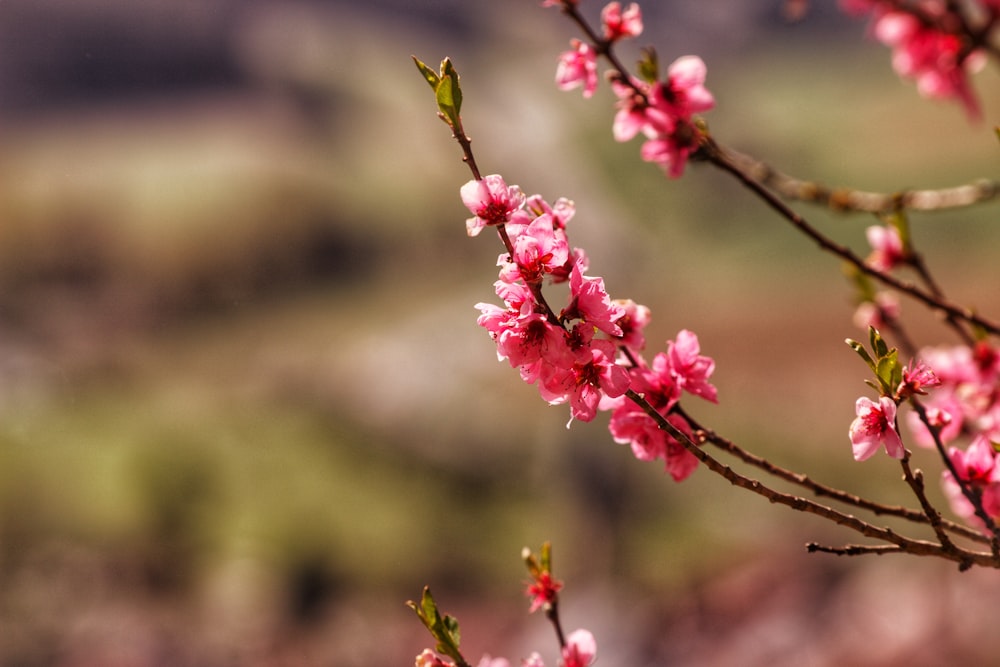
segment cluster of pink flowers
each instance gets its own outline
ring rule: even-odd
[[[697,335],[685,330],[647,365],[640,354],[646,343],[643,332],[650,319],[649,309],[630,300],[611,300],[602,278],[587,276],[588,260],[583,250],[569,247],[566,225],[576,211],[571,201],[562,198],[551,205],[539,195],[525,197],[517,186],[508,186],[500,175],[492,175],[462,186],[462,200],[474,215],[466,225],[472,236],[488,225],[502,225],[513,251],[499,255],[499,278],[494,287],[504,306],[480,302],[478,323],[486,329],[497,345],[498,357],[518,369],[523,380],[538,387],[541,397],[551,404],[570,404],[571,420],[592,421],[598,409],[612,410],[610,430],[617,443],[630,444],[639,460],[663,459],[675,480],[689,476],[698,462],[683,446],[658,427],[655,421],[624,395],[631,387],[663,415],[668,415],[683,391],[717,403],[717,389],[709,383],[715,361],[701,354]],[[540,294],[545,283],[568,283],[569,295],[566,306],[556,316]],[[669,415],[670,423],[688,433],[691,429],[681,416]]]
[[[866,460],[882,447],[894,458],[903,458],[905,451],[896,424],[896,404],[916,394],[928,394],[926,389],[935,388],[923,402],[926,417],[941,444],[948,445],[961,437],[971,438],[971,444],[964,450],[954,446],[948,447],[947,454],[962,482],[981,493],[984,509],[990,517],[1000,518],[1000,456],[994,443],[1000,442],[1000,351],[983,340],[972,346],[965,345],[929,348],[920,351],[920,362],[912,363],[902,371],[902,381],[892,397],[881,396],[877,403],[861,397],[856,404],[857,417],[851,425],[850,434],[855,460]],[[943,472],[943,485],[953,511],[962,518],[981,524],[954,476],[947,470]],[[935,437],[916,411],[907,413],[907,421],[915,442],[923,447],[935,447]]]
[[[704,62],[698,56],[682,56],[668,67],[666,80],[650,84],[634,78],[628,83],[618,80],[613,82],[613,89],[619,99],[613,129],[614,139],[624,142],[641,133],[647,138],[640,151],[643,160],[659,164],[673,179],[681,176],[689,156],[699,148],[702,134],[693,121],[693,114],[709,110],[714,107],[714,97],[704,86],[707,70]]]
[[[971,48],[967,37],[958,32],[958,27],[965,23],[948,1],[942,0],[923,0],[914,4],[910,10],[900,8],[900,3],[886,0],[841,0],[841,6],[846,12],[856,15],[873,13],[873,36],[892,49],[892,66],[900,76],[915,80],[920,94],[930,98],[956,99],[963,104],[971,118],[978,118],[980,114],[979,106],[970,86],[968,76],[982,67],[986,61],[981,51]],[[991,0],[986,4],[997,6],[996,0]]]
[[[920,354],[921,359],[934,373],[940,384],[926,401],[926,408],[930,422],[937,428],[941,443],[948,444],[963,434],[974,438],[981,436],[990,441],[1000,441],[1000,352],[983,341],[973,346],[952,346],[923,349]],[[911,413],[908,417],[915,441],[922,446],[934,446],[932,435],[916,415]]]
[[[1000,455],[986,436],[980,434],[975,437],[969,447],[964,451],[953,447],[949,449],[949,457],[960,479],[968,486],[980,494],[984,512],[993,519],[1000,518]],[[945,470],[942,475],[944,491],[954,512],[965,520],[982,527],[982,521],[976,516],[972,504],[962,492],[959,485],[949,471]]]
[[[673,62],[668,69],[666,80],[651,83],[635,78],[623,81],[621,72],[610,75],[613,89],[618,99],[618,111],[612,129],[617,141],[628,141],[641,132],[647,140],[640,150],[644,160],[658,164],[674,179],[682,174],[689,156],[699,148],[701,133],[693,121],[693,114],[709,110],[714,107],[714,98],[704,86],[706,71],[705,63],[697,56],[684,56]],[[598,86],[597,63],[598,50],[592,45],[573,38],[570,49],[560,55],[556,76],[557,84],[562,91],[582,87],[584,97],[591,97]],[[633,3],[623,10],[619,2],[610,2],[601,13],[605,48],[617,40],[634,37],[640,34],[643,28],[641,13],[637,4]],[[545,5],[563,4],[549,0]]]

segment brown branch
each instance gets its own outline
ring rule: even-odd
[[[903,549],[896,545],[849,545],[842,547],[828,547],[812,542],[807,544],[806,548],[809,553],[822,552],[842,556],[853,556],[870,554],[881,555],[889,553],[908,553]]]
[[[745,476],[716,460],[689,437],[672,424],[639,394],[629,388],[625,395],[657,423],[658,427],[668,433],[710,470],[724,478],[733,485],[761,496],[773,503],[784,505],[794,510],[816,515],[868,537],[896,545],[902,550],[913,555],[938,557],[957,562],[964,570],[973,564],[1000,569],[1000,559],[989,552],[972,551],[960,548],[946,549],[939,544],[900,535],[888,528],[877,527],[861,519],[815,502],[808,499],[774,490],[759,481]]]
[[[861,212],[881,214],[890,213],[902,209],[918,211],[937,211],[979,204],[1000,197],[1000,181],[980,179],[968,184],[939,189],[903,190],[892,193],[871,192],[845,187],[829,187],[817,182],[800,179],[781,172],[751,156],[728,149],[727,154],[738,167],[752,177],[784,198],[822,205],[840,213]]]
[[[992,334],[1000,334],[1000,324],[978,315],[971,310],[935,296],[911,283],[903,281],[886,272],[880,271],[870,266],[848,248],[833,241],[814,228],[801,216],[789,208],[779,197],[769,190],[732,160],[727,150],[722,149],[708,135],[703,135],[702,156],[717,167],[734,176],[768,205],[807,236],[815,241],[820,248],[850,263],[863,273],[885,284],[922,302],[930,308],[969,322]]]
[[[699,441],[708,442],[748,464],[758,468],[775,477],[807,489],[819,497],[826,497],[873,513],[878,516],[892,516],[920,524],[930,524],[929,517],[924,513],[907,507],[882,504],[815,481],[805,474],[793,472],[745,450],[731,441],[710,430],[703,427],[677,408],[675,408],[692,426]],[[970,540],[985,544],[989,544],[989,538],[969,527],[940,517],[940,525],[950,532]]]
[[[910,453],[907,449],[900,462],[904,479],[916,496],[942,548],[950,552],[957,552],[957,548],[951,540],[945,531],[940,513],[930,502],[926,495],[922,472],[918,470],[915,474],[909,465]],[[967,569],[970,565],[959,559],[960,569]]]

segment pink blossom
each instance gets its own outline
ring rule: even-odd
[[[429,649],[425,649],[415,658],[415,667],[454,667],[454,663],[450,661],[446,661],[442,659]]]
[[[681,56],[669,66],[666,84],[660,84],[655,88],[656,106],[661,106],[672,111],[672,114],[679,118],[689,118],[692,114],[711,110],[715,105],[714,96],[704,87],[707,71],[705,63],[698,56]]]
[[[717,404],[717,389],[709,383],[708,379],[714,371],[715,361],[709,357],[700,355],[700,345],[696,334],[687,330],[683,330],[678,333],[676,341],[667,341],[667,359],[671,373],[681,389]]]
[[[624,307],[612,301],[606,291],[603,279],[599,277],[588,277],[584,276],[579,265],[574,265],[570,275],[571,303],[561,312],[561,317],[564,321],[580,319],[612,336],[620,337],[623,333],[621,327],[616,323],[625,313]]]
[[[588,357],[585,361],[577,361],[570,370],[548,365],[544,366],[539,388],[542,398],[551,404],[570,403],[571,411],[571,418],[587,422],[594,418],[602,396],[617,397],[625,393],[629,387],[629,375],[627,370],[614,362],[614,345],[608,340],[594,340],[587,351]]]
[[[915,394],[926,395],[926,389],[939,386],[941,382],[932,369],[922,361],[911,359],[908,365],[902,372],[902,377],[900,385],[896,393],[900,399],[905,399]]]
[[[571,42],[572,49],[561,54],[557,65],[556,80],[557,85],[560,90],[569,90],[582,86],[585,99],[591,97],[596,90],[598,81],[597,72],[597,55],[592,46],[574,38]]]
[[[484,655],[479,662],[477,667],[510,667],[510,662],[505,658],[493,658],[488,655]]]
[[[618,80],[612,87],[619,98],[618,109],[613,126],[613,133],[617,141],[627,141],[640,132],[648,138],[639,152],[644,160],[658,163],[674,179],[681,175],[688,159],[700,147],[701,133],[692,121],[692,114],[712,109],[715,99],[704,86],[706,71],[705,63],[696,56],[683,56],[669,66],[666,81],[650,86],[644,82],[632,81],[632,86]]]
[[[505,269],[501,271],[501,279],[513,283],[518,277],[528,283],[540,283],[544,276],[563,267],[569,259],[569,250],[565,234],[559,232],[554,228],[552,216],[546,213],[537,217],[512,240],[513,247],[512,264],[505,263]]]
[[[522,667],[545,667],[544,663],[541,657],[537,652],[533,652],[530,656],[522,661]]]
[[[507,305],[511,310],[522,313],[530,312],[536,309],[536,305],[535,297],[528,286],[522,282],[514,282],[499,280],[494,283],[496,293]]]
[[[477,181],[473,179],[462,186],[460,193],[463,202],[475,216],[467,220],[467,232],[469,236],[477,236],[485,226],[506,224],[519,212],[525,201],[525,196],[517,185],[508,187],[502,177],[494,174]]]
[[[876,19],[874,33],[878,39],[893,49],[892,58],[893,67],[900,76],[916,79],[919,94],[925,97],[958,99],[964,106],[971,119],[980,117],[979,107],[968,81],[968,73],[980,69],[984,62],[981,53],[966,54],[962,39],[956,35],[943,32],[935,27],[926,24],[912,14],[899,11],[887,11]]]
[[[527,198],[525,206],[530,211],[536,216],[545,214],[549,214],[552,218],[554,228],[558,230],[564,230],[568,222],[572,219],[575,214],[575,204],[572,200],[562,197],[556,200],[554,204],[550,204],[539,195],[535,194]]]
[[[873,250],[866,262],[873,268],[880,271],[889,271],[905,261],[906,255],[901,238],[897,229],[892,226],[875,225],[868,228],[866,232],[867,239]]]
[[[885,329],[887,322],[897,319],[901,313],[899,300],[894,292],[883,291],[874,294],[874,301],[865,301],[858,305],[853,317],[853,321],[855,325],[866,332],[872,327],[878,330]]]
[[[991,517],[1000,517],[1000,456],[986,437],[978,435],[964,452],[955,448],[949,448],[949,457],[960,479],[980,492],[984,511]],[[974,508],[962,492],[960,486],[948,470],[943,472],[942,481],[946,495],[954,512],[959,516],[980,525],[981,521],[975,515]]]
[[[594,662],[596,654],[596,642],[593,636],[588,630],[578,629],[571,633],[566,639],[566,645],[562,650],[563,667],[586,667]]]
[[[859,398],[856,403],[857,416],[850,426],[849,435],[853,448],[853,454],[856,461],[868,460],[883,444],[889,457],[902,459],[906,451],[895,427],[896,405],[890,398],[882,396],[876,404],[866,397]]]
[[[636,303],[630,299],[614,301],[624,309],[624,314],[614,322],[622,331],[619,343],[633,351],[640,351],[644,349],[646,344],[644,330],[651,318],[651,312],[648,307]]]
[[[532,613],[545,606],[551,604],[556,600],[558,592],[563,587],[563,583],[552,578],[550,572],[546,571],[539,571],[526,590],[526,595],[532,599],[529,613]]]
[[[536,382],[542,370],[540,364],[544,362],[559,368],[571,368],[575,360],[574,355],[569,347],[565,330],[551,323],[544,314],[533,311],[522,312],[501,309],[493,304],[476,304],[482,313],[476,322],[487,330],[497,346],[498,360],[507,359],[512,367],[520,369],[523,378],[530,383]]]
[[[667,431],[663,429],[633,401],[622,398],[604,401],[600,407],[613,410],[609,424],[609,429],[615,442],[630,445],[634,456],[641,461],[664,460],[666,470],[675,481],[681,481],[689,476],[698,466],[698,459]],[[693,435],[690,426],[684,418],[676,414],[669,414],[680,395],[681,390],[671,369],[667,353],[658,353],[650,367],[641,364],[630,369],[631,382],[630,388],[643,396],[646,401],[675,427],[689,437]]]
[[[612,129],[615,140],[621,142],[629,141],[640,132],[645,132],[649,122],[647,118],[648,100],[643,98],[649,96],[651,88],[647,83],[638,79],[632,79],[630,86],[619,80],[612,80],[612,89],[618,98],[616,105],[617,110]],[[642,93],[637,95],[636,89]],[[654,137],[656,132],[651,132]]]
[[[979,383],[980,379],[979,369],[974,357],[972,348],[964,345],[958,346],[944,346],[924,349],[920,351],[920,356],[942,381],[947,384],[958,385]]]
[[[615,41],[619,39],[635,37],[642,33],[643,27],[640,6],[636,3],[631,3],[623,12],[620,3],[616,1],[605,6],[601,14],[601,19],[604,30],[604,38],[608,41]]]
[[[975,436],[982,435],[1000,440],[1000,353],[987,341],[979,341],[972,347],[964,345],[929,348],[920,351],[920,357],[941,383],[926,403],[928,414],[941,427],[940,438],[946,443],[965,433]],[[914,416],[907,417],[919,445],[932,445],[933,441],[925,426]]]
[[[667,471],[675,481],[682,481],[692,474],[699,464],[698,459],[664,429],[659,428],[658,424],[637,405],[633,401],[624,400],[613,413],[609,425],[609,429],[616,443],[630,445],[634,456],[641,461],[663,460]],[[691,436],[690,425],[680,415],[671,414],[666,417],[667,421],[686,435]]]
[[[925,412],[930,423],[938,431],[938,437],[943,444],[947,444],[957,438],[961,433],[963,426],[963,408],[960,401],[950,391],[936,392],[933,399],[925,405]],[[907,413],[907,423],[916,443],[924,447],[935,447],[935,442],[928,428],[921,420],[918,413],[912,411]]]
[[[568,247],[568,239],[566,235],[566,226],[575,214],[575,203],[567,198],[559,198],[551,205],[538,195],[532,195],[526,201],[526,209],[536,216],[547,214],[551,217],[555,237]],[[548,273],[550,280],[554,283],[561,283],[567,281],[574,264],[578,262],[582,263],[582,270],[586,272],[587,262],[582,249],[574,248],[572,253],[568,254],[566,261],[560,266],[550,266]]]

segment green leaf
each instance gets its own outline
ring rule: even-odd
[[[443,620],[445,626],[455,648],[457,648],[460,644],[460,631],[458,622],[456,618],[447,614]]]
[[[440,70],[442,79],[446,76],[451,78],[452,98],[456,116],[460,115],[462,102],[462,94],[460,86],[460,78],[452,63],[448,57],[442,61]]]
[[[651,47],[647,47],[642,49],[640,58],[637,65],[637,70],[640,78],[646,82],[652,84],[657,82],[659,78],[659,72],[658,57],[656,51]]]
[[[846,343],[858,354],[874,372],[876,369],[876,364],[862,344],[851,339],[846,339]]]
[[[441,77],[436,92],[436,96],[439,109],[442,114],[449,120],[449,124],[456,128],[458,124],[458,111],[455,103],[453,79],[448,75]]]
[[[878,359],[876,371],[876,375],[882,385],[883,393],[890,395],[900,383],[901,379],[901,369],[898,360],[898,351],[894,348],[887,354]]]
[[[551,543],[547,541],[543,543],[541,550],[541,567],[542,571],[551,573]]]
[[[885,342],[876,328],[870,326],[870,344],[872,351],[877,359],[880,359],[890,352],[888,346]]]
[[[412,608],[436,641],[436,650],[440,653],[447,655],[462,664],[466,664],[459,649],[460,639],[459,625],[457,619],[448,615],[442,617],[428,587],[424,587],[420,605],[410,600],[406,604]]]
[[[436,73],[424,63],[414,56],[410,55],[419,70],[432,89],[436,91],[440,78],[438,74]]]

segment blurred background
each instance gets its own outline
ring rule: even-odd
[[[846,559],[805,553],[806,541],[843,545],[855,536],[749,496],[701,470],[681,485],[610,440],[604,419],[566,429],[567,407],[547,407],[495,353],[472,304],[492,300],[499,244],[488,235],[467,239],[458,188],[470,177],[409,55],[433,64],[450,55],[463,76],[464,114],[481,168],[547,197],[576,200],[570,241],[586,249],[612,295],[651,306],[650,357],[682,328],[694,329],[717,365],[720,406],[687,402],[690,411],[723,434],[783,465],[890,503],[912,504],[886,457],[855,465],[846,435],[866,370],[842,340],[864,335],[851,324],[852,294],[837,265],[723,175],[696,164],[677,182],[638,160],[638,144],[616,145],[610,135],[612,96],[604,88],[589,102],[553,87],[555,60],[575,30],[559,13],[531,1],[0,0],[0,664],[21,666],[270,665],[408,665],[431,641],[405,603],[429,584],[443,608],[459,617],[470,660],[488,652],[517,660],[536,649],[555,665],[555,638],[542,616],[528,617],[520,550],[552,539],[566,630],[585,626],[597,635],[601,665],[988,665],[1000,646],[993,624],[1000,575],[905,557]],[[780,0],[646,2],[646,34],[621,52],[632,63],[641,45],[655,43],[664,65],[689,52],[704,57],[718,108],[706,116],[718,140],[802,177],[873,190],[948,186],[996,174],[999,95],[995,67],[976,78],[988,122],[970,126],[958,105],[925,102],[889,68],[889,54],[828,2],[815,2],[803,22],[784,21]],[[916,241],[954,300],[997,313],[996,205],[913,218]],[[864,253],[865,219],[800,207],[824,231]],[[903,303],[921,343],[955,342],[913,302]],[[939,469],[929,452],[914,455],[934,480]]]

